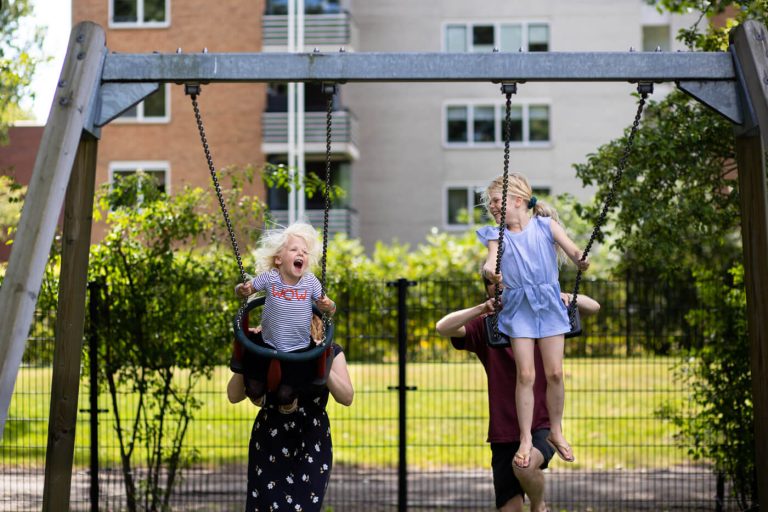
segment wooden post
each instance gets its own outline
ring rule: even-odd
[[[768,371],[768,266],[768,190],[766,182],[765,150],[768,138],[768,83],[762,78],[768,76],[768,45],[766,41],[768,34],[764,25],[754,21],[747,21],[731,32],[731,39],[742,73],[747,95],[757,122],[757,130],[736,130],[736,150],[738,163],[739,191],[741,203],[741,219],[746,287],[754,418],[755,445],[754,456],[758,482],[768,482]],[[758,501],[764,507],[768,506],[768,487],[758,483]]]
[[[56,324],[56,340],[54,354],[43,501],[43,511],[69,510],[72,464],[74,450],[85,312],[85,301],[96,169],[97,141],[93,136],[83,133],[67,191],[64,212],[63,251],[62,255]]]
[[[37,156],[3,285],[0,289],[0,383],[0,439],[2,437],[19,366],[21,362],[46,264],[83,127],[89,124],[100,81],[106,47],[104,30],[94,23],[86,22],[77,25],[72,31],[64,64]]]

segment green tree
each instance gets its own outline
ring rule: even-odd
[[[14,231],[20,218],[20,214],[24,196],[27,188],[19,184],[11,176],[0,175],[0,243],[5,244],[10,242]]]
[[[102,242],[92,247],[88,279],[100,285],[90,299],[97,301],[98,314],[90,319],[91,331],[98,336],[100,350],[100,383],[106,384],[111,400],[129,510],[166,510],[179,470],[196,455],[184,452],[183,443],[189,424],[200,405],[192,392],[199,379],[208,378],[230,344],[230,322],[237,301],[223,299],[220,290],[224,283],[235,283],[235,273],[222,260],[223,251],[203,249],[202,245],[210,240],[214,224],[209,210],[210,202],[201,189],[185,189],[170,198],[152,191],[152,187],[142,187],[142,175],[135,175],[123,179],[100,198],[99,204],[110,230]],[[121,402],[121,396],[126,390],[138,397],[131,403]],[[127,200],[136,197],[136,190],[142,190],[139,204]],[[141,466],[146,472],[136,471]]]
[[[32,14],[33,9],[30,0],[9,0],[0,4],[0,143],[6,143],[8,123],[12,122],[18,115],[27,116],[19,107],[19,103],[24,97],[31,95],[29,88],[36,66],[42,60],[41,53],[43,34],[43,28],[35,28],[29,37],[19,37],[21,22]]]
[[[731,123],[678,91],[660,101],[649,103],[622,181],[617,192],[617,208],[613,213],[612,246],[624,257],[616,270],[647,278],[659,277],[690,293],[682,294],[678,305],[689,309],[688,322],[691,328],[705,333],[701,348],[693,351],[681,364],[679,376],[689,385],[691,402],[698,405],[689,412],[673,406],[662,411],[662,416],[674,420],[681,428],[681,439],[694,442],[693,454],[712,462],[716,470],[727,475],[740,504],[746,508],[756,501],[755,471],[751,445],[752,416],[748,348],[744,319],[743,283],[740,279],[741,252],[739,198],[732,129]],[[690,8],[699,9],[702,21],[723,11],[730,5],[734,16],[723,28],[696,24],[678,35],[693,50],[717,51],[727,49],[727,30],[748,17],[764,20],[767,2],[734,2],[671,0],[648,1],[662,9],[681,12]],[[598,186],[597,202],[604,200],[627,133],[624,137],[604,145],[584,163],[576,166],[577,173],[585,184]],[[583,209],[584,216],[594,219],[598,211],[595,206]],[[653,314],[649,314],[649,326],[654,323]]]

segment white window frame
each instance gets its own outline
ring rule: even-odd
[[[462,149],[473,148],[480,149],[492,147],[499,147],[504,145],[502,128],[505,104],[503,100],[495,99],[488,100],[476,99],[469,100],[446,100],[442,107],[442,143],[444,148],[458,148]],[[527,98],[513,102],[512,107],[522,107],[523,141],[510,141],[510,147],[543,148],[551,147],[553,143],[552,136],[552,104],[550,99]],[[474,142],[474,130],[473,115],[475,107],[487,107],[494,106],[495,142]],[[467,107],[467,142],[448,142],[448,132],[447,113],[449,107]],[[530,110],[531,106],[547,106],[549,111],[549,141],[530,141]]]
[[[467,53],[474,53],[472,41],[473,31],[474,26],[486,26],[490,25],[494,27],[494,37],[493,48],[500,48],[500,32],[501,26],[508,25],[517,25],[521,26],[522,31],[522,51],[528,51],[529,43],[529,25],[546,25],[549,29],[548,51],[552,51],[551,26],[550,22],[546,20],[533,20],[479,21],[481,20],[471,21],[464,20],[450,21],[444,21],[441,25],[441,40],[440,45],[442,53],[447,51],[446,45],[447,27],[450,26],[461,25],[466,27],[466,42]],[[516,51],[519,49],[514,49],[509,51]]]
[[[165,0],[165,7],[166,19],[162,22],[143,22],[144,6],[145,0],[135,0],[137,4],[137,22],[114,22],[114,0],[108,0],[108,27],[114,29],[129,29],[162,28],[166,28],[170,26],[171,22],[171,0]]]
[[[123,172],[136,172],[147,169],[152,170],[160,170],[164,171],[164,181],[165,193],[170,195],[171,191],[170,187],[171,179],[171,167],[169,161],[111,161],[108,167],[108,177],[110,187],[113,187],[115,174]],[[139,199],[139,207],[141,203],[140,197]]]
[[[122,115],[115,119],[112,123],[141,124],[168,124],[171,120],[171,87],[169,83],[160,84],[160,87],[165,87],[165,112],[163,116],[144,116],[144,102],[143,100],[136,105],[136,117],[127,117]]]
[[[484,190],[488,186],[488,182],[476,182],[462,181],[460,182],[448,182],[443,184],[442,199],[442,222],[443,226],[446,231],[457,231],[466,230],[478,226],[474,221],[474,215],[470,215],[469,223],[465,224],[453,224],[449,223],[448,213],[449,201],[449,189],[460,189],[465,188],[467,193],[467,204],[469,205],[473,200],[474,191],[479,190]],[[474,205],[472,205],[474,210]]]

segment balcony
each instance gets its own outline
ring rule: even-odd
[[[359,233],[359,216],[356,210],[349,208],[335,208],[329,210],[329,239],[332,239],[336,233],[343,233],[352,238],[356,238]],[[305,210],[305,220],[313,226],[320,232],[322,232],[324,219],[324,210]],[[288,210],[271,210],[271,222],[279,226],[288,226]],[[272,227],[270,222],[267,227]]]
[[[341,46],[350,51],[354,50],[357,40],[357,29],[349,13],[344,12],[332,14],[309,14],[304,16],[304,42],[306,47],[315,47],[322,51],[337,51]],[[262,23],[263,51],[286,51],[288,31],[288,17],[284,15],[263,15]]]
[[[332,149],[335,154],[341,154],[352,160],[356,160],[359,156],[357,143],[358,133],[357,119],[351,113],[345,110],[333,111],[332,130]],[[284,112],[263,112],[262,117],[262,152],[267,155],[284,154],[288,152],[288,115]],[[326,150],[326,112],[305,112],[305,134],[304,141],[306,154],[324,154]]]

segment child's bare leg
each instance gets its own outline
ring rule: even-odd
[[[520,446],[514,460],[515,464],[523,468],[528,467],[530,453],[532,446],[532,432],[531,434],[534,404],[533,386],[535,378],[534,351],[534,340],[529,338],[515,338],[511,343],[515,360],[517,373],[515,395],[520,435]]]
[[[571,448],[562,431],[562,422],[564,407],[564,388],[563,369],[564,335],[559,335],[540,339],[538,343],[542,356],[543,364],[547,381],[547,404],[551,427],[550,440],[563,460],[572,460],[573,456]]]

